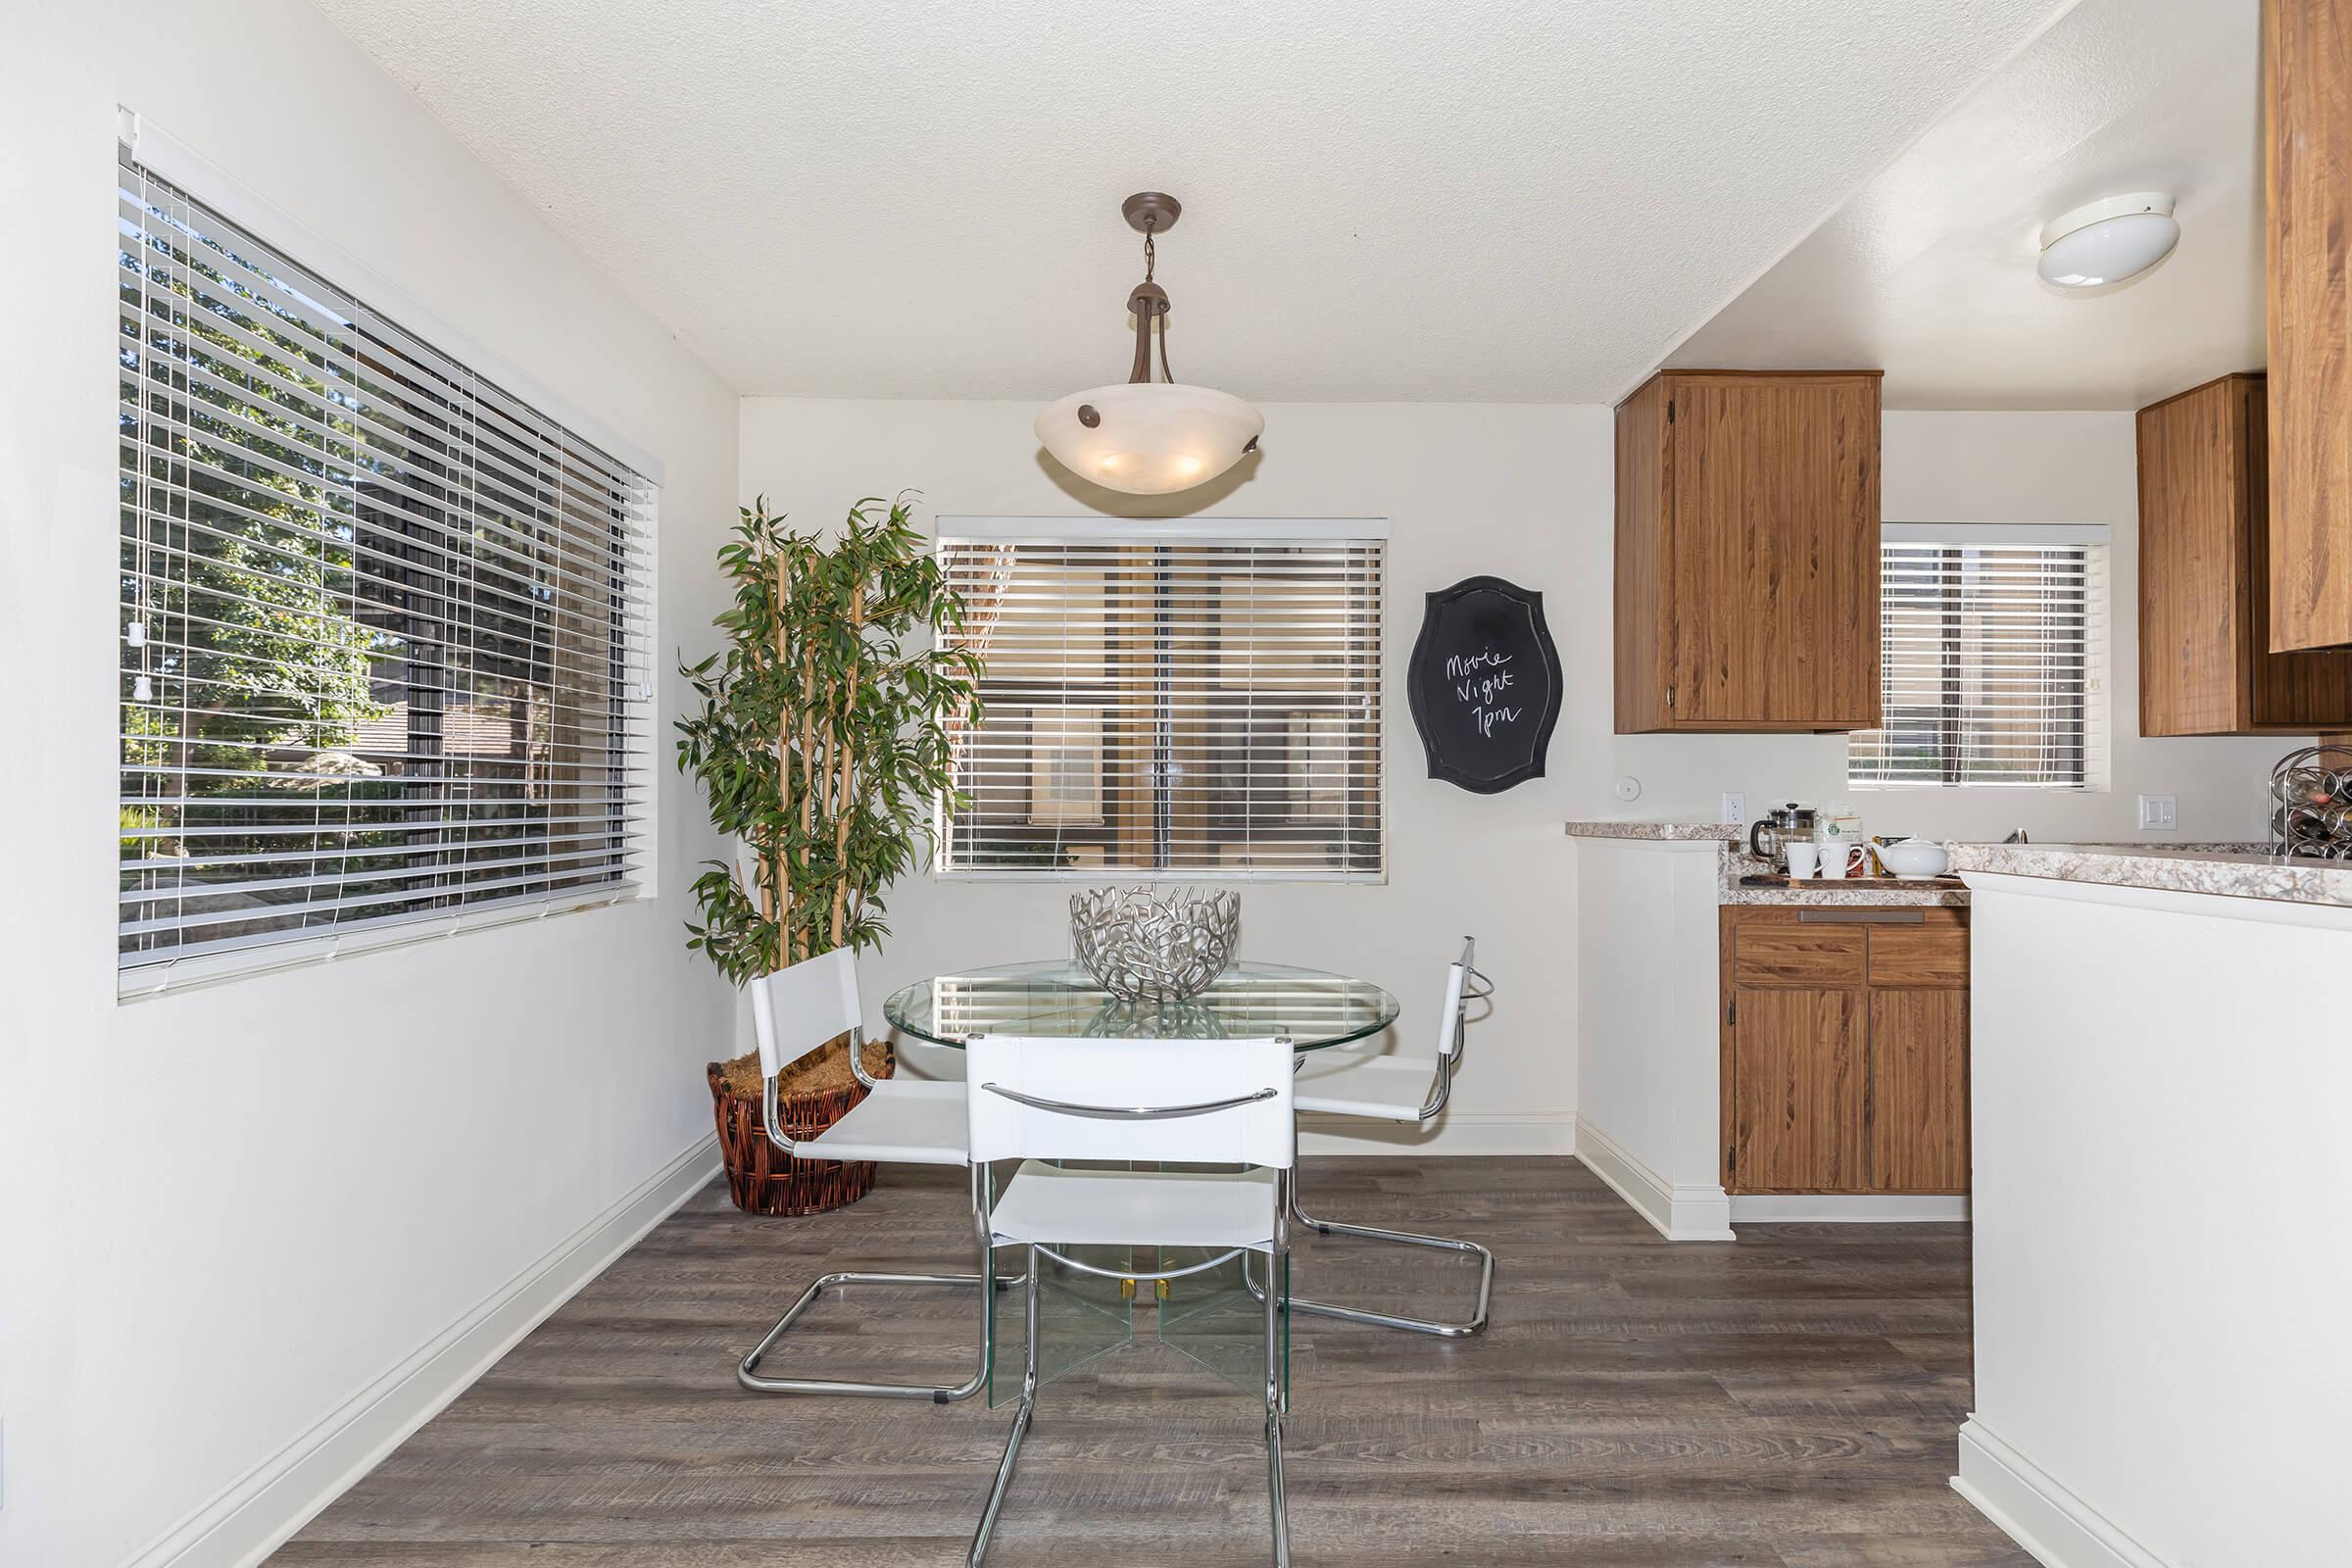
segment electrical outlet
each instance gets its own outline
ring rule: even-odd
[[[2169,794],[2161,795],[2141,794],[2138,798],[2138,824],[2141,829],[2172,830],[2178,828],[2177,797]]]
[[[1746,821],[1746,813],[1743,792],[1727,791],[1722,793],[1719,820],[1724,824],[1744,825]]]

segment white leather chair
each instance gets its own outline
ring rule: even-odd
[[[1363,1048],[1335,1047],[1307,1053],[1299,1064],[1295,1103],[1301,1110],[1417,1125],[1433,1120],[1448,1102],[1452,1074],[1464,1051],[1467,1004],[1493,996],[1491,981],[1475,968],[1475,940],[1465,937],[1459,957],[1447,967],[1435,1055],[1396,1054]],[[1315,1219],[1301,1208],[1296,1182],[1292,1189],[1292,1217],[1324,1236],[1348,1236],[1476,1256],[1480,1270],[1474,1308],[1469,1318],[1452,1321],[1424,1320],[1301,1298],[1292,1300],[1292,1310],[1450,1338],[1468,1337],[1486,1327],[1494,1262],[1491,1250],[1474,1242]]]
[[[972,1037],[966,1041],[970,1152],[977,1168],[994,1159],[1024,1161],[979,1221],[982,1245],[1026,1248],[1023,1389],[1001,1465],[967,1554],[967,1568],[979,1568],[1008,1489],[1034,1406],[1038,1376],[1040,1257],[1102,1277],[1157,1280],[1199,1273],[1253,1251],[1265,1253],[1265,1430],[1275,1564],[1290,1562],[1282,1471],[1281,1320],[1288,1250],[1287,1210],[1296,1146],[1292,1043],[1278,1039],[1212,1041]],[[1220,1249],[1207,1262],[1154,1274],[1094,1267],[1055,1250],[1085,1244]],[[1238,1164],[1249,1168],[1233,1173],[1070,1170],[1039,1162],[1057,1159]]]
[[[770,1143],[787,1154],[803,1158],[968,1166],[963,1083],[868,1077],[860,1060],[863,1029],[853,955],[845,949],[814,956],[750,983],[763,1084],[763,1118]],[[814,1280],[738,1366],[738,1382],[752,1392],[930,1398],[940,1404],[968,1397],[983,1385],[987,1364],[986,1339],[990,1298],[985,1268],[972,1274],[831,1273]],[[971,1288],[979,1294],[980,1368],[959,1385],[891,1384],[761,1376],[758,1367],[766,1354],[825,1289],[858,1284]],[[869,1091],[857,1105],[816,1137],[796,1142],[782,1134],[778,1103],[778,1077],[794,1063],[846,1032],[850,1035],[853,1070]],[[972,1167],[973,1212],[981,1212],[984,1170]]]

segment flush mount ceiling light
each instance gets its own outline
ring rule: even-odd
[[[1175,225],[1181,207],[1172,196],[1146,191],[1129,197],[1121,208],[1129,224],[1145,235],[1146,278],[1128,296],[1137,337],[1129,381],[1066,395],[1043,411],[1034,424],[1038,439],[1056,460],[1078,476],[1110,489],[1142,496],[1186,490],[1219,476],[1256,447],[1264,418],[1243,400],[1211,388],[1176,383],[1168,369],[1165,337],[1169,296],[1153,279],[1156,236]],[[1152,380],[1152,343],[1157,331],[1162,381]]]
[[[2063,215],[2043,227],[2037,271],[2044,280],[2059,287],[2085,289],[2123,281],[2154,267],[2173,251],[2180,237],[2180,226],[2173,217],[2175,199],[2164,193],[2136,193],[2096,201]]]

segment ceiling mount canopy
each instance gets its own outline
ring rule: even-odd
[[[1174,226],[1183,209],[1174,196],[1143,191],[1127,198],[1121,210],[1129,225],[1144,234],[1146,277],[1131,290],[1126,304],[1136,329],[1129,380],[1071,394],[1049,406],[1036,419],[1036,435],[1050,453],[1076,475],[1104,487],[1132,494],[1164,494],[1188,489],[1220,475],[1255,448],[1263,417],[1245,401],[1215,389],[1175,382],[1168,366],[1165,323],[1171,308],[1166,290],[1155,282],[1156,238]],[[1157,337],[1160,381],[1152,380],[1152,343]]]

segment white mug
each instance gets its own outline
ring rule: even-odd
[[[1812,840],[1792,840],[1786,845],[1788,877],[1793,880],[1811,879],[1815,876],[1819,865],[1819,848]]]
[[[1864,848],[1858,844],[1849,845],[1838,840],[1816,846],[1820,853],[1819,874],[1826,879],[1842,879],[1851,874],[1860,875],[1866,863]]]

